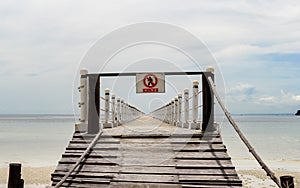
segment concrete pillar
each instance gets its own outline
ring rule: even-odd
[[[80,119],[79,119],[81,123],[87,123],[87,78],[88,70],[86,69],[81,69],[80,72],[81,77],[80,80],[80,86],[78,87],[80,94],[80,100],[79,104],[80,110]]]
[[[199,90],[198,88],[199,82],[198,80],[194,80],[193,83],[193,91],[192,106],[193,112],[192,110],[193,116],[193,120],[191,124],[191,129],[200,129],[200,124],[198,120],[198,112],[199,112],[198,108],[199,100],[199,96],[198,94]]]

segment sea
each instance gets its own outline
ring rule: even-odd
[[[21,162],[23,166],[34,167],[40,167],[55,166],[59,160],[74,132],[74,125],[78,118],[73,115],[0,115],[0,168],[6,168],[10,162]],[[233,118],[236,122],[245,136],[249,141],[260,156],[273,169],[295,171],[300,171],[300,117],[292,114],[245,114],[241,115],[233,115]],[[224,120],[220,125],[221,135],[231,157],[233,162],[238,169],[260,169],[258,164],[242,142],[228,121]]]

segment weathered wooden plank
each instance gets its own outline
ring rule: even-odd
[[[93,146],[94,151],[96,149],[102,149],[115,150],[119,148],[119,143],[118,145],[116,144],[98,144],[98,142],[95,146],[94,148]],[[70,149],[77,149],[77,148],[81,149],[85,149],[90,145],[86,144],[69,144],[67,148]]]
[[[111,178],[96,178],[78,177],[74,178],[70,177],[64,182],[71,183],[79,183],[86,184],[84,183],[89,184],[109,184],[111,180]],[[62,177],[52,177],[52,181],[54,182],[58,182],[60,181]]]
[[[105,188],[109,186],[109,181],[106,182],[104,181],[100,183],[96,183],[87,181],[83,181],[77,180],[79,181],[73,180],[74,181],[70,180],[67,180],[66,182],[62,184],[62,187],[67,187],[67,188],[71,187],[82,188],[103,188],[101,187]],[[58,180],[54,180],[52,184],[52,186],[55,186],[58,182]]]
[[[220,149],[227,148],[222,144],[172,144],[172,148],[176,150],[177,149],[183,148],[184,149],[201,149],[199,150],[208,149]]]
[[[120,157],[120,154],[119,156],[117,152],[116,155],[107,155],[101,154],[96,151],[92,151],[94,152],[90,153],[88,157],[91,158],[115,158]],[[74,153],[66,153],[62,154],[62,158],[79,158],[81,156],[82,152],[80,153],[76,153],[76,152]]]
[[[120,162],[121,159],[119,158],[88,158],[84,160],[83,163],[91,163],[100,164],[115,165]],[[74,158],[68,157],[70,158],[62,158],[59,162],[59,164],[70,164],[75,163],[78,159],[79,158]]]
[[[190,184],[186,183],[188,184],[182,184],[181,187],[184,188],[228,188],[228,187],[232,188],[241,187],[241,185],[233,185],[227,186],[229,185],[224,186],[218,185],[209,185],[205,184],[207,185],[202,185]]]
[[[237,182],[237,179],[240,183],[239,177],[237,176],[230,176],[222,175],[224,176],[218,175],[220,176],[208,175],[200,175],[202,176],[196,175],[179,175],[178,179],[182,182],[189,182],[187,181],[193,182],[210,181],[218,181],[233,182]]]
[[[87,144],[87,145],[93,140],[91,139],[87,140],[77,139],[73,139],[75,140],[71,140],[70,143],[71,144]],[[99,144],[120,144],[120,141],[110,140],[105,141],[107,140],[100,140],[96,143]]]
[[[119,148],[117,147],[109,147],[111,146],[107,147],[97,147],[97,146],[93,148],[94,151],[99,150],[119,150]],[[86,147],[67,147],[66,150],[85,150],[88,148]]]
[[[178,175],[207,175],[222,176],[226,175],[227,176],[237,176],[237,174],[234,168],[230,169],[204,169],[206,168],[201,169],[197,168],[199,169],[191,168],[192,169],[184,168],[180,168],[182,169],[177,169],[177,170]]]
[[[133,182],[150,183],[167,183],[178,182],[178,176],[176,175],[165,175],[159,174],[161,175],[145,174],[119,174],[111,181],[113,182],[117,182],[115,181],[122,182]]]
[[[78,171],[73,173],[69,176],[72,178],[80,177],[83,178],[100,178],[111,179],[116,177],[116,174],[112,173],[108,173],[98,172],[94,171],[96,172],[84,172]],[[65,173],[61,171],[57,171],[53,173],[50,175],[53,177],[62,177],[66,174]]]
[[[107,188],[125,188],[123,187],[130,188],[181,188],[181,185],[177,184],[170,184],[164,183],[166,184],[158,183],[152,183],[146,182],[148,183],[134,182],[111,182],[110,186]]]
[[[84,172],[94,172],[111,173],[116,173],[120,171],[120,167],[118,166],[108,166],[100,165],[96,166],[89,164],[84,164],[84,165],[79,167],[77,171]],[[58,165],[55,170],[55,172],[61,171],[64,172],[66,172],[74,165],[70,164],[58,164]]]
[[[180,166],[225,166],[223,167],[229,166],[233,166],[232,162],[229,160],[175,160],[177,165]]]
[[[225,148],[210,148],[204,149],[188,148],[187,149],[183,148],[182,149],[180,148],[176,149],[174,149],[174,152],[227,152],[227,149]]]
[[[171,142],[172,145],[177,144],[223,144],[223,142],[221,141],[213,141],[199,140],[200,139],[194,140],[175,140],[175,139],[172,141]]]

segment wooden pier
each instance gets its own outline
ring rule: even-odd
[[[242,187],[242,182],[239,178],[223,143],[218,127],[214,119],[214,107],[216,99],[230,123],[250,152],[274,182],[280,187],[284,188],[293,185],[293,177],[287,176],[281,177],[281,182],[259,156],[243,134],[228,112],[217,91],[214,82],[214,70],[211,66],[203,72],[174,72],[156,73],[106,73],[88,74],[88,70],[82,69],[79,89],[81,93],[79,105],[81,109],[80,116],[80,121],[76,126],[74,134],[52,176],[52,187],[79,187],[83,188],[100,187],[126,187],[130,188],[141,187],[149,188],[202,187]],[[136,76],[137,74],[143,78],[144,88],[140,91],[159,91],[159,88],[153,88],[159,81],[158,77],[173,75],[179,76],[186,75],[198,75],[201,80],[202,90],[199,90],[200,81],[194,80],[192,86],[192,96],[190,96],[188,88],[184,89],[184,93],[179,93],[171,101],[151,112],[149,116],[145,116],[143,112],[114,94],[110,95],[110,89],[105,89],[104,96],[100,95],[100,83],[102,77],[129,76]],[[198,118],[201,107],[202,119]],[[200,100],[201,94],[202,104]]]
[[[242,182],[239,178],[228,154],[219,132],[215,132],[205,133],[198,130],[187,129],[169,125],[151,117],[143,116],[135,120],[126,124],[113,128],[103,130],[103,133],[90,153],[85,159],[66,180],[61,187],[147,187],[155,188],[160,187],[232,187],[242,187]],[[95,136],[92,134],[86,134],[76,130],[66,150],[58,164],[55,171],[52,175],[52,186],[55,186],[73,166]]]

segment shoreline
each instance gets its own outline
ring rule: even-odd
[[[22,179],[24,179],[25,184],[27,188],[35,188],[44,187],[51,184],[51,173],[53,173],[55,169],[55,166],[50,166],[46,167],[22,167]],[[276,187],[275,183],[268,177],[266,175],[264,171],[260,169],[238,169],[237,172],[239,176],[243,182],[243,187],[247,188],[260,187]],[[291,171],[282,169],[280,170],[274,170],[277,177],[284,175],[290,175],[294,177],[295,187],[300,187],[300,172]],[[6,168],[0,168],[0,188],[6,188],[7,181],[8,175],[8,167]]]

